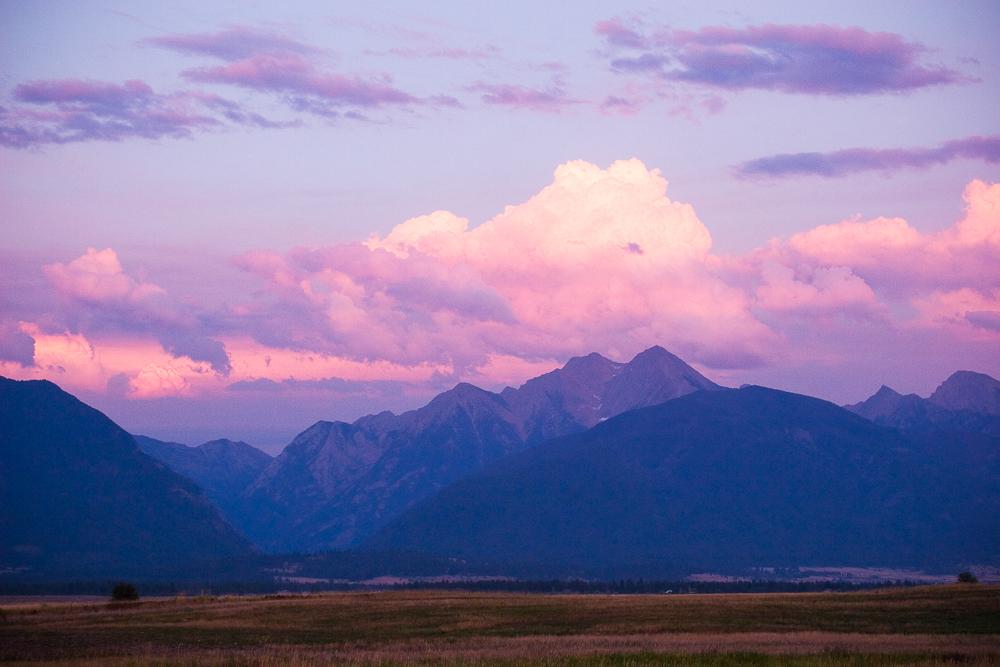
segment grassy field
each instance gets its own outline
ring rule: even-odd
[[[150,599],[134,603],[65,602],[37,604],[22,602],[0,607],[0,660],[49,664],[96,665],[282,665],[446,663],[460,665],[785,665],[792,666],[859,665],[1000,665],[1000,586],[973,585],[890,589],[847,593],[708,595],[548,595],[415,591],[283,596]]]

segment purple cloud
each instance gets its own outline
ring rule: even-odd
[[[637,99],[620,97],[621,96],[609,95],[603,100],[599,106],[600,111],[606,114],[632,115],[639,112],[642,107],[642,101]]]
[[[594,32],[607,40],[610,45],[629,48],[640,49],[647,47],[647,39],[636,30],[625,25],[623,21],[617,17],[611,19],[599,21],[594,25]]]
[[[18,85],[13,95],[20,101],[38,104],[78,104],[94,110],[106,109],[111,114],[122,108],[143,103],[154,97],[153,89],[142,81],[130,80],[121,85],[101,82],[77,80],[44,80]]]
[[[697,31],[663,30],[646,37],[616,19],[596,24],[595,29],[613,48],[630,50],[632,55],[611,59],[611,67],[620,72],[653,74],[659,78],[731,90],[760,89],[796,93],[834,95],[858,95],[908,91],[930,86],[961,82],[966,79],[954,70],[919,62],[929,49],[920,43],[907,41],[897,34],[825,25],[799,26],[769,24],[743,28],[707,27]]]
[[[295,55],[271,55],[263,54],[228,63],[224,65],[187,70],[182,76],[192,81],[233,85],[258,91],[287,94],[320,100],[329,106],[352,106],[369,108],[390,105],[412,105],[420,102],[417,98],[392,86],[386,77],[382,80],[369,80],[337,74],[325,73],[318,70],[306,59]]]
[[[173,299],[158,285],[137,280],[126,273],[113,249],[97,250],[90,247],[85,254],[69,262],[48,264],[43,267],[43,273],[61,299],[58,316],[50,315],[48,324],[68,330],[77,331],[143,334],[155,337],[168,352],[176,356],[182,355],[207,363],[218,373],[227,375],[232,368],[224,344],[208,335],[216,329],[213,318],[193,306]]]
[[[992,331],[1000,331],[1000,311],[971,311],[965,314],[965,319],[975,326],[984,329]]]
[[[259,115],[243,112],[238,105],[217,96],[191,92],[183,92],[166,95],[158,94],[147,84],[138,80],[130,80],[121,84],[84,80],[67,79],[35,81],[18,85],[13,92],[14,99],[26,105],[14,108],[0,107],[0,144],[12,148],[29,148],[47,144],[61,144],[86,141],[119,141],[132,138],[158,139],[163,138],[188,138],[196,131],[216,128],[228,122],[261,127],[278,127],[284,124],[271,122]]]
[[[385,289],[385,293],[416,312],[439,310],[446,310],[469,320],[513,324],[516,319],[507,302],[498,293],[484,286],[464,285],[454,286],[440,276],[433,277],[413,276],[404,282],[388,285]]]
[[[229,356],[223,343],[207,336],[183,330],[165,330],[155,329],[156,337],[166,351],[175,356],[186,356],[196,361],[203,361],[209,364],[215,371],[224,375],[228,375],[232,368]]]
[[[214,110],[228,120],[235,124],[266,129],[273,129],[299,126],[301,123],[297,121],[274,121],[254,112],[248,111],[235,102],[210,93],[187,93],[191,97],[195,98],[205,106]]]
[[[8,147],[21,148],[47,143],[66,143],[91,140],[117,141],[133,137],[156,139],[163,137],[188,137],[193,130],[218,124],[218,120],[199,112],[183,97],[158,95],[145,83],[133,79],[122,84],[77,80],[55,80],[24,83],[14,89],[14,99],[40,108],[4,109],[0,114],[0,140]]]
[[[8,322],[0,322],[0,360],[7,361],[13,361],[27,367],[34,366],[35,342],[34,338],[21,330],[16,323]]]
[[[665,67],[670,61],[668,57],[659,54],[646,52],[635,57],[617,58],[611,61],[612,68],[619,72],[642,73],[649,72],[662,73]]]
[[[309,57],[319,53],[318,49],[278,33],[237,26],[217,33],[171,35],[146,39],[144,43],[188,54],[208,56],[225,62],[223,64],[192,68],[183,72],[182,76],[190,81],[202,83],[230,85],[265,93],[282,95],[282,101],[295,110],[329,118],[362,117],[356,111],[344,113],[339,109],[346,107],[367,109],[390,106],[435,105],[434,99],[422,100],[392,85],[390,77],[362,77],[324,71]]]
[[[460,327],[488,331],[511,326],[515,318],[508,301],[473,271],[462,267],[446,266],[418,252],[402,258],[381,248],[373,250],[362,244],[348,244],[316,249],[296,249],[285,255],[250,251],[235,260],[238,267],[266,281],[271,298],[255,301],[253,307],[244,309],[232,324],[232,331],[252,331],[255,339],[266,345],[377,359],[389,351],[397,362],[417,363],[425,359],[422,355],[446,349],[452,359],[482,358],[473,340],[459,340],[436,323],[445,322],[461,323]],[[340,291],[347,283],[328,282],[333,274],[347,278],[359,289],[349,297]]]
[[[881,171],[886,172],[910,168],[924,168],[958,159],[969,159],[980,160],[993,164],[1000,162],[1000,136],[979,137],[975,136],[946,142],[938,146],[927,148],[877,149],[855,148],[825,153],[817,152],[773,155],[745,162],[736,167],[736,174],[742,177],[758,177],[775,178],[814,175],[835,178],[866,171]]]
[[[476,61],[493,60],[500,57],[500,49],[492,45],[488,45],[482,48],[472,49],[444,47],[402,48],[403,47],[389,49],[386,53],[399,57],[409,59],[422,59],[426,58],[439,59]]]
[[[570,98],[561,87],[555,85],[543,90],[519,85],[507,84],[490,84],[479,82],[467,87],[468,90],[481,93],[481,99],[485,104],[537,111],[558,112],[569,106],[580,104],[580,100]]]
[[[227,61],[234,61],[261,54],[294,54],[305,55],[317,52],[315,48],[278,33],[240,26],[214,33],[168,35],[144,40],[141,43],[171,50],[189,55],[204,55]]]

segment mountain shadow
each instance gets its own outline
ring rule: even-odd
[[[273,460],[272,456],[243,442],[221,439],[210,441],[194,447],[174,442],[163,441],[140,435],[134,435],[135,442],[143,452],[166,465],[172,470],[194,482],[203,490],[205,495],[231,523],[238,518],[242,509],[241,498],[246,489],[254,482]]]
[[[615,417],[585,432],[557,439],[507,459],[454,484],[402,514],[366,543],[372,549],[411,549],[448,556],[555,565],[565,574],[621,573],[633,565],[657,563],[662,568],[741,568],[751,566],[850,565],[954,566],[958,563],[996,563],[1000,557],[998,441],[980,436],[922,439],[880,426],[823,400],[759,387],[699,393]]]
[[[198,488],[191,482],[141,452],[132,437],[104,415],[47,381],[16,381],[0,377],[0,569],[30,576],[106,578],[143,575],[231,557],[242,557],[251,553],[251,546],[228,525]]]

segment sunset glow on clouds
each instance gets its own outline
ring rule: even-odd
[[[892,336],[911,328],[937,328],[950,346],[972,341],[995,348],[1000,339],[1000,184],[970,183],[965,192],[966,212],[959,221],[934,233],[920,233],[901,219],[848,220],[812,229],[741,255],[714,255],[711,236],[691,205],[670,200],[663,175],[633,159],[602,168],[580,160],[558,166],[550,185],[477,227],[444,210],[404,221],[384,237],[374,236],[363,242],[280,252],[256,251],[233,258],[234,267],[253,279],[245,293],[228,295],[232,306],[217,312],[175,302],[160,286],[128,275],[114,250],[90,250],[72,261],[43,267],[51,289],[67,300],[63,327],[39,328],[29,302],[21,305],[19,332],[34,339],[34,366],[10,354],[3,373],[21,378],[58,373],[68,385],[119,393],[134,399],[224,391],[234,384],[241,390],[288,390],[325,382],[328,389],[370,391],[366,383],[422,384],[474,377],[490,386],[525,379],[519,373],[550,369],[570,356],[593,350],[622,360],[651,345],[662,344],[712,373],[791,363],[784,350],[799,345],[803,321],[811,344],[839,351],[838,330],[829,320],[862,320],[874,324],[878,335]]]
[[[53,379],[135,430],[177,438],[239,437],[275,448],[316,419],[412,408],[462,380],[492,389],[520,383],[592,350],[622,361],[650,345],[663,345],[723,384],[762,383],[845,402],[862,399],[881,384],[923,393],[959,367],[1000,375],[1000,128],[995,111],[1000,88],[997,3],[813,6],[768,1],[752,8],[722,0],[690,7],[636,5],[555,7],[515,1],[499,7],[334,7],[302,0],[282,9],[208,3],[120,6],[13,4],[2,11],[0,51],[8,67],[0,94],[0,198],[0,376]]]

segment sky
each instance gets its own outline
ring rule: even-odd
[[[217,437],[240,439],[274,452],[315,421],[414,408],[462,380],[496,391],[595,351],[623,362],[651,345],[662,345],[722,385],[762,384],[844,403],[862,400],[883,385],[924,395],[958,369],[1000,374],[1000,3],[858,2],[662,3],[398,3],[12,2],[0,1],[0,376],[53,380],[133,432],[193,444]]]

